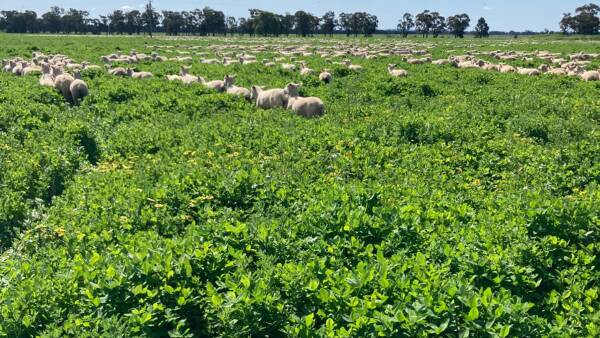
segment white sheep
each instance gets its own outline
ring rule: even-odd
[[[153,74],[149,72],[141,71],[143,72],[135,72],[133,69],[129,68],[127,70],[127,75],[135,79],[143,79],[152,78],[153,76]]]
[[[245,89],[247,88],[239,87],[234,85],[235,80],[235,76],[227,75],[224,79],[224,83],[226,91],[228,94],[241,96],[248,100],[251,100],[252,95],[250,91],[251,90]]]
[[[59,91],[68,102],[73,102],[71,93],[70,88],[71,83],[75,80],[70,74],[62,73],[63,72],[55,67],[53,70],[55,74],[60,74],[55,76],[54,83],[54,87]]]
[[[210,89],[216,90],[218,92],[224,92],[225,90],[225,81],[223,80],[215,80],[207,82],[205,81],[201,83],[206,87]]]
[[[284,92],[288,97],[288,101],[287,108],[292,110],[299,115],[307,118],[312,117],[319,116],[323,115],[325,109],[322,100],[316,97],[299,97],[299,89],[300,85],[289,83],[284,90]]]
[[[345,60],[344,63],[347,67],[348,69],[356,71],[359,71],[363,69],[363,67],[359,65],[355,65],[349,60]]]
[[[204,79],[200,78],[200,77],[189,74],[189,71],[191,67],[181,65],[180,70],[180,76],[179,80],[183,82],[185,84],[190,84],[200,82],[204,82]]]
[[[282,63],[284,64],[281,64],[282,69],[286,71],[294,71],[296,69],[296,65],[294,64]]]
[[[306,63],[302,63],[301,66],[300,70],[300,74],[303,76],[307,76],[312,74],[314,71],[306,66]]]
[[[263,109],[269,109],[281,107],[286,109],[289,97],[286,94],[284,89],[278,89],[264,90],[260,87],[256,86],[252,86],[252,93],[251,97],[256,99],[256,107]]]
[[[596,81],[600,80],[600,73],[597,71],[585,71],[578,76],[582,77],[580,78],[587,82],[590,81]]]
[[[75,70],[74,75],[74,79],[71,83],[69,88],[70,90],[72,101],[74,105],[79,105],[81,101],[85,97],[89,94],[88,85],[81,79],[81,75],[79,70]]]
[[[127,76],[128,74],[128,70],[122,67],[117,67],[115,68],[109,69],[108,72],[110,75],[119,76]]]
[[[332,74],[327,70],[325,69],[323,69],[320,74],[319,77],[320,81],[326,84],[328,84],[332,82],[333,78]]]
[[[402,69],[398,69],[394,68],[397,66],[394,64],[389,64],[388,67],[388,73],[394,77],[404,77],[408,76],[408,72],[406,70]]]
[[[54,76],[53,76],[51,68],[49,64],[42,64],[42,74],[38,83],[42,86],[54,87]]]

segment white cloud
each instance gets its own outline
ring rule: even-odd
[[[126,5],[121,7],[120,6],[120,10],[125,11],[123,12],[128,12],[134,10],[134,8],[130,6]]]

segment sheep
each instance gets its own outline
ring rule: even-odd
[[[79,70],[75,70],[74,75],[74,79],[70,84],[69,88],[74,105],[79,105],[81,101],[85,97],[89,94],[88,85],[81,79],[81,75]]]
[[[284,93],[289,97],[288,100],[287,108],[292,110],[299,115],[307,118],[311,117],[320,116],[324,114],[324,105],[321,99],[314,97],[300,97],[298,89],[300,85],[289,83],[284,90]]]
[[[219,60],[215,59],[201,59],[201,63],[204,64],[218,64],[219,62]]]
[[[408,72],[406,70],[400,69],[395,69],[396,65],[394,64],[389,64],[388,67],[388,72],[391,76],[396,77],[404,77],[408,76]]]
[[[446,65],[450,63],[450,60],[446,59],[441,59],[433,61],[432,60],[432,64],[437,65]]]
[[[19,62],[20,63],[16,63],[16,64],[12,69],[13,76],[14,75],[21,76],[22,74],[23,67],[23,63]]]
[[[225,81],[223,80],[213,80],[215,81],[203,82],[201,83],[206,87],[210,89],[216,90],[218,92],[224,92],[225,90]]]
[[[42,86],[54,87],[54,77],[51,70],[50,65],[46,64],[42,64],[42,74],[38,83]]]
[[[536,69],[526,68],[517,68],[517,73],[521,75],[534,76],[540,75],[540,71]]]
[[[252,93],[251,97],[256,99],[256,107],[263,109],[269,109],[281,107],[286,108],[288,104],[288,99],[290,98],[286,94],[284,89],[278,89],[264,90],[257,86],[252,86]]]
[[[225,66],[234,65],[232,64],[237,64],[241,63],[240,60],[236,60],[225,58],[223,60],[223,65]]]
[[[314,71],[306,66],[306,63],[302,63],[301,66],[300,70],[300,74],[303,76],[307,76],[313,73]]]
[[[226,91],[228,94],[241,96],[248,100],[251,100],[252,95],[250,91],[251,90],[245,89],[247,88],[239,87],[234,85],[235,80],[235,76],[231,76],[229,75],[225,77],[224,82],[225,87]]]
[[[262,61],[264,66],[267,67],[272,67],[276,66],[276,63],[268,60],[269,59],[265,59]]]
[[[327,84],[331,83],[333,79],[333,77],[331,73],[328,70],[324,69],[323,69],[320,74],[319,76],[319,80],[324,83]]]
[[[127,75],[135,79],[143,79],[152,78],[153,76],[153,74],[149,72],[135,72],[133,69],[129,68],[127,70]]]
[[[12,72],[12,70],[16,64],[12,61],[2,60],[2,72]]]
[[[509,65],[501,64],[500,65],[499,71],[502,73],[508,73],[515,72],[516,70],[515,68]]]
[[[351,61],[349,60],[345,60],[344,63],[350,70],[359,71],[363,69],[363,67],[359,65],[353,65]]]
[[[256,59],[247,59],[243,57],[240,57],[239,59],[239,63],[243,65],[252,64],[253,64],[257,63]]]
[[[201,78],[193,75],[189,74],[189,69],[192,67],[187,67],[182,65],[180,68],[180,75],[179,80],[180,80],[185,84],[189,84],[197,82],[204,82],[204,79]]]
[[[580,74],[580,78],[587,82],[590,81],[596,81],[600,80],[600,73],[597,71],[587,71]]]
[[[290,64],[284,63],[282,64],[281,65],[282,69],[286,71],[294,71],[296,69],[296,65],[294,64]]]
[[[60,73],[60,75],[56,75],[54,81],[54,86],[63,96],[68,102],[73,102],[71,93],[70,88],[71,83],[75,80],[72,76],[68,74],[64,74]],[[55,73],[57,74],[62,71],[57,70],[57,68],[54,68]]]
[[[547,73],[547,74],[556,75],[566,75],[567,73],[567,71],[565,69],[561,68],[551,68]]]
[[[110,75],[121,76],[127,76],[128,74],[128,70],[124,68],[120,67],[116,67],[118,68],[109,69],[108,72]]]
[[[87,62],[82,62],[82,66],[83,70],[101,70],[102,68],[101,66],[95,65],[91,65]]]

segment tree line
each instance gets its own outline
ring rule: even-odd
[[[438,12],[426,10],[414,16],[410,13],[405,13],[398,23],[397,29],[405,38],[412,31],[413,27],[417,33],[422,34],[423,37],[429,37],[430,33],[436,39],[440,34],[448,32],[457,38],[463,38],[467,29],[470,27],[471,18],[465,13],[453,15],[446,18]],[[485,19],[480,17],[474,29],[475,37],[488,37],[490,28]]]
[[[575,9],[575,14],[568,13],[564,13],[559,25],[561,30],[564,34],[576,33],[577,34],[598,34],[600,30],[600,18],[597,16],[600,12],[600,7],[595,4],[591,3],[579,7]]]
[[[344,13],[337,15],[331,10],[320,16],[304,11],[298,11],[294,13],[279,14],[258,9],[249,9],[249,16],[238,18],[227,16],[222,12],[207,7],[190,11],[156,11],[149,0],[143,10],[115,10],[108,14],[92,18],[89,12],[72,8],[66,10],[56,6],[39,16],[35,11],[0,11],[0,30],[12,33],[114,34],[123,35],[163,33],[170,35],[214,35],[243,34],[265,36],[277,36],[295,34],[303,36],[343,34],[350,36],[370,36],[377,32],[379,24],[378,17],[366,12]],[[464,13],[451,16],[447,18],[434,11],[426,10],[414,16],[406,12],[398,24],[397,30],[405,37],[412,32],[416,32],[426,37],[430,35],[437,37],[443,33],[450,33],[461,39],[470,25],[470,17]],[[480,18],[474,30],[477,37],[487,37],[490,29],[484,18]]]

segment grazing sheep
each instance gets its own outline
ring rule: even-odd
[[[257,86],[252,86],[252,93],[251,97],[256,99],[256,107],[263,109],[269,109],[281,107],[286,109],[288,102],[288,97],[286,94],[284,89],[278,89],[264,90]]]
[[[286,87],[284,90],[284,93],[289,96],[288,101],[287,108],[292,110],[299,115],[307,118],[311,117],[320,116],[324,114],[324,106],[323,102],[319,98],[313,97],[299,97],[299,85],[290,83]]]
[[[70,88],[71,83],[75,80],[70,74],[62,74],[62,73],[59,75],[55,75],[54,83],[54,87],[59,91],[68,102],[73,102],[71,93]],[[55,74],[58,73],[57,69],[55,68],[54,67]]]
[[[406,70],[400,69],[395,69],[396,65],[394,64],[389,64],[388,67],[388,71],[391,76],[396,77],[404,77],[408,76],[408,72]]]
[[[46,64],[42,64],[42,74],[38,83],[42,86],[54,87],[54,77],[51,70],[50,65]]]
[[[81,79],[81,75],[79,70],[75,70],[74,75],[74,79],[71,83],[69,88],[70,90],[72,101],[74,105],[79,105],[81,101],[85,97],[89,94],[88,85]]]
[[[332,74],[327,70],[325,69],[323,69],[320,74],[319,77],[320,81],[326,84],[328,84],[332,82],[333,78]]]
[[[153,76],[153,74],[149,72],[135,72],[133,69],[129,68],[127,70],[127,75],[135,79],[143,79],[152,78]]]
[[[597,71],[587,71],[585,72],[584,72],[579,75],[581,78],[582,79],[587,82],[590,81],[599,81],[600,79],[600,73]]]
[[[247,88],[239,87],[234,85],[235,80],[235,76],[233,76],[227,75],[224,79],[225,89],[228,94],[241,96],[250,101],[252,96],[250,90],[246,89]]]

